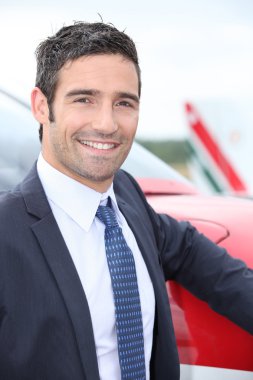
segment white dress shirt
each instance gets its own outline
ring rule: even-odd
[[[112,200],[112,204],[119,224],[122,228],[126,241],[133,253],[135,261],[141,305],[143,322],[146,375],[147,380],[150,378],[149,369],[153,337],[155,302],[153,287],[145,264],[133,234],[118,207],[112,184],[107,192],[102,194],[74,180],[55,169],[44,160],[41,153],[37,165],[38,173],[53,213],[69,251],[76,268],[88,302],[93,327],[99,371],[101,380],[119,380],[121,377],[118,357],[117,340],[115,325],[115,315],[111,280],[106,257],[104,241],[104,225],[95,215],[99,204],[105,205],[109,196]]]

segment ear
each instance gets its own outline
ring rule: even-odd
[[[38,87],[36,87],[32,90],[31,97],[31,108],[33,115],[37,121],[41,124],[46,124],[49,120],[49,110],[47,100],[45,96],[42,92]]]

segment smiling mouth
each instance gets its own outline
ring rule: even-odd
[[[83,145],[85,145],[91,147],[95,149],[102,150],[107,150],[115,148],[118,145],[111,143],[101,143],[84,140],[82,140],[79,142]]]

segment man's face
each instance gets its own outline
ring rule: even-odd
[[[139,111],[138,78],[134,64],[120,55],[108,55],[82,57],[72,62],[66,63],[60,71],[52,108],[54,116],[54,123],[48,120],[44,123],[43,132],[42,153],[47,162],[60,171],[74,179],[100,192],[104,192],[112,182],[114,174],[124,161],[131,147],[137,127]]]

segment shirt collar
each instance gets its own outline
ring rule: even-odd
[[[67,214],[87,232],[90,228],[95,216],[99,204],[105,205],[109,196],[111,197],[114,210],[115,210],[118,221],[120,222],[120,213],[117,204],[116,198],[113,189],[113,183],[105,193],[100,193],[67,176],[54,168],[44,159],[41,153],[40,154],[37,163],[37,170],[48,200],[63,210]]]

